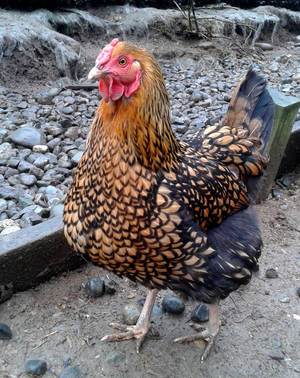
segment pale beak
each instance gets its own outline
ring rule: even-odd
[[[113,72],[106,70],[102,70],[95,66],[90,71],[88,75],[88,80],[96,80],[105,77]]]

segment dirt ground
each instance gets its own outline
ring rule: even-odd
[[[83,285],[90,277],[99,277],[103,279],[107,276],[107,272],[90,264],[86,265],[79,269],[65,274],[26,292],[15,294],[11,299],[0,306],[0,321],[9,325],[13,332],[13,338],[8,341],[0,341],[1,354],[0,359],[0,377],[25,377],[25,360],[30,359],[45,359],[48,364],[48,370],[44,377],[58,376],[66,365],[78,366],[82,377],[111,377],[115,378],[170,377],[296,377],[300,375],[300,300],[295,291],[300,285],[300,229],[299,225],[300,213],[300,175],[293,174],[291,187],[285,191],[282,198],[268,200],[261,205],[256,206],[260,217],[264,238],[264,248],[260,263],[260,270],[248,286],[242,288],[221,303],[220,310],[222,325],[215,347],[206,361],[201,365],[200,358],[202,345],[195,343],[178,345],[172,342],[174,338],[193,333],[187,322],[196,303],[191,301],[187,302],[184,314],[179,316],[166,314],[153,317],[152,327],[154,331],[146,340],[139,355],[135,351],[135,345],[133,340],[112,343],[99,341],[104,335],[112,331],[108,324],[113,321],[122,322],[121,312],[125,304],[134,303],[145,296],[146,290],[125,279],[121,280],[110,274],[110,278],[116,280],[118,287],[116,294],[93,298],[87,297]],[[275,268],[279,278],[269,279],[264,276],[267,268]],[[106,362],[111,351],[122,353],[120,359],[112,363]],[[283,356],[283,360],[273,360],[270,355],[276,356],[280,351]],[[159,293],[158,304],[167,293],[163,291]],[[289,303],[280,303],[285,297],[289,297]]]
[[[246,287],[242,287],[221,303],[220,314],[222,325],[215,347],[202,365],[200,359],[203,344],[195,343],[181,345],[173,343],[173,338],[194,333],[188,323],[192,310],[197,304],[188,300],[184,315],[171,315],[155,316],[152,320],[152,333],[147,337],[140,354],[136,354],[134,341],[130,340],[117,343],[100,342],[103,336],[111,332],[109,322],[116,321],[122,323],[122,310],[125,304],[135,303],[146,295],[146,289],[127,280],[122,280],[98,267],[88,264],[74,271],[63,274],[31,290],[15,294],[11,299],[0,305],[0,322],[5,323],[11,327],[14,337],[10,340],[0,340],[0,378],[26,377],[25,362],[29,359],[44,359],[49,366],[44,378],[59,376],[66,366],[78,366],[81,377],[141,378],[146,377],[222,378],[265,377],[300,377],[300,299],[295,292],[300,285],[300,174],[290,174],[292,185],[284,191],[282,198],[273,198],[256,207],[261,221],[264,243],[259,272]],[[108,276],[118,283],[117,293],[92,299],[86,295],[83,285],[90,277],[98,277],[103,279]],[[94,58],[95,43],[85,45],[86,62],[91,63]],[[264,276],[269,267],[278,271],[278,278],[269,279]],[[46,88],[38,82],[29,90],[37,93]],[[108,357],[111,352],[121,353],[114,362],[109,362]],[[163,297],[172,292],[160,291],[156,304],[160,304]],[[158,46],[154,39],[152,47]]]

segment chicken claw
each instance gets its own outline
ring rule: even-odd
[[[220,322],[218,319],[217,304],[209,305],[210,310],[210,316],[209,325],[208,329],[204,329],[204,330],[193,335],[180,337],[175,339],[174,342],[179,343],[190,342],[198,340],[204,340],[207,344],[201,356],[201,362],[203,362],[208,356],[214,343],[215,339],[219,332],[220,326]],[[195,325],[192,327],[196,329],[199,328]]]
[[[148,294],[144,305],[136,325],[128,327],[120,325],[116,323],[111,323],[110,326],[115,329],[122,331],[122,333],[118,334],[110,334],[103,337],[100,341],[117,341],[128,340],[134,338],[136,339],[136,350],[138,354],[142,344],[148,332],[150,325],[150,318],[153,305],[158,291],[157,289],[152,289]]]

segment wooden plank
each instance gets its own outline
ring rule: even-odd
[[[300,99],[290,96],[286,96],[274,89],[267,89],[273,100],[275,107],[274,124],[271,137],[267,146],[267,150],[270,159],[267,168],[263,177],[259,191],[256,198],[256,202],[258,203],[267,198],[269,194],[275,179],[288,142],[291,131],[296,118],[297,113],[300,106]]]
[[[82,256],[76,255],[67,244],[62,229],[62,218],[59,216],[50,220],[34,226],[0,237],[0,302],[5,299],[5,291],[9,290],[14,292],[21,291],[34,286],[61,272],[74,269],[84,262]]]

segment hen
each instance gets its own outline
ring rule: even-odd
[[[93,262],[121,276],[125,276],[150,288],[143,310],[136,326],[127,328],[112,324],[114,328],[121,329],[124,333],[105,336],[102,340],[119,340],[136,338],[138,350],[148,330],[151,311],[158,289],[171,288],[193,298],[210,304],[210,330],[190,336],[179,338],[178,342],[204,339],[208,342],[203,358],[207,356],[219,328],[217,306],[219,299],[225,298],[242,284],[248,284],[261,252],[262,241],[254,212],[249,205],[267,161],[265,154],[265,145],[270,135],[273,123],[273,103],[265,88],[265,81],[253,71],[249,71],[236,88],[223,121],[205,130],[204,135],[196,138],[190,145],[178,142],[171,129],[169,100],[159,65],[151,54],[142,48],[115,39],[103,49],[89,75],[90,79],[99,79],[99,88],[103,98],[93,121],[85,152],[80,161],[65,202],[64,215],[64,232],[67,240],[74,250],[83,254]]]

